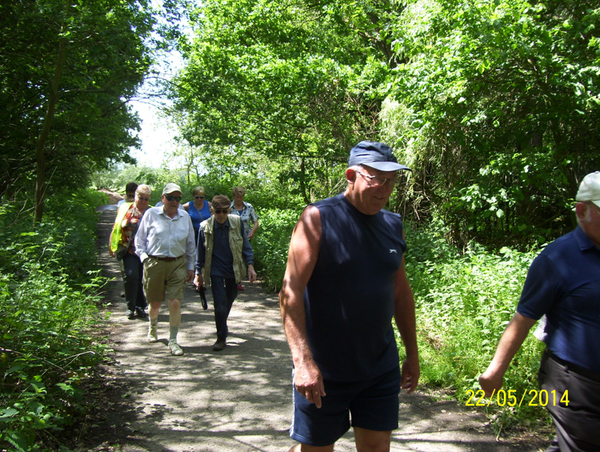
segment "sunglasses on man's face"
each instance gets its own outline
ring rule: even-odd
[[[142,201],[149,201],[150,199],[151,198],[147,197],[138,196],[138,199]]]
[[[229,209],[214,209],[215,214],[227,214]]]
[[[206,197],[204,196],[194,196],[194,199],[203,199]]]
[[[165,195],[166,200],[171,202],[173,201],[180,202],[182,198],[183,197],[179,196]]]

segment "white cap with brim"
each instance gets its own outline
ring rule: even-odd
[[[172,193],[177,192],[182,193],[181,189],[178,184],[172,183],[168,183],[164,188],[162,192],[162,195],[168,195]]]
[[[390,147],[383,143],[367,141],[362,141],[351,149],[348,164],[350,166],[361,165],[370,167],[380,171],[386,172],[402,170],[407,170],[411,171],[411,169],[404,165],[398,163]]]
[[[585,176],[581,183],[576,197],[576,201],[581,202],[593,202],[596,206],[600,207],[600,171],[596,171]]]

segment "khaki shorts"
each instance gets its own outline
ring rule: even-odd
[[[148,303],[157,302],[163,302],[166,294],[167,300],[177,299],[182,301],[184,294],[185,284],[187,277],[186,260],[184,255],[172,261],[168,261],[160,260],[155,257],[148,257],[144,262],[144,267],[143,284],[146,297]]]

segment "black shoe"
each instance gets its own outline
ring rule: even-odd
[[[221,351],[225,348],[226,342],[226,340],[224,339],[219,339],[214,343],[213,347],[213,351]]]
[[[144,319],[148,317],[148,315],[144,309],[140,308],[136,308],[136,313],[137,317]]]
[[[131,310],[128,309],[126,312],[126,316],[131,320],[135,319],[135,312]]]

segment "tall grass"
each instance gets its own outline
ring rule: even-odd
[[[44,222],[36,227],[32,225],[31,216],[23,214],[19,205],[7,203],[0,206],[0,338],[0,447],[18,451],[59,450],[60,444],[53,443],[54,433],[69,427],[85,408],[81,386],[91,375],[95,366],[104,359],[107,349],[97,342],[89,330],[98,322],[97,297],[98,288],[101,283],[96,266],[95,232],[98,218],[95,209],[100,203],[106,203],[106,199],[88,191],[52,199],[48,202]]]
[[[434,231],[417,231],[408,229],[407,234],[409,249],[406,256],[406,268],[415,295],[421,367],[421,383],[429,386],[450,389],[458,401],[465,404],[472,395],[480,389],[477,379],[491,361],[500,337],[515,311],[530,263],[539,251],[523,253],[506,248],[494,255],[475,245],[462,252],[450,246]],[[521,397],[525,392],[527,401],[532,399],[528,391],[538,389],[537,376],[543,344],[530,334],[515,357],[505,376],[503,390],[512,390]],[[501,397],[493,399],[489,406],[472,408],[487,411],[493,418],[498,432],[516,424],[528,424],[532,421],[547,422],[547,413],[540,407],[529,406],[526,402],[520,406],[508,406]],[[476,403],[480,397],[473,397],[469,402]]]
[[[299,218],[301,212],[294,210],[290,210],[268,209],[269,210],[261,210],[260,229],[252,243],[253,248],[255,255],[255,267],[267,290],[278,291],[281,287],[286,266],[289,244],[293,229]]]

